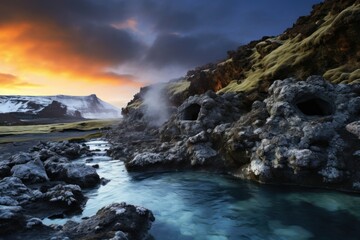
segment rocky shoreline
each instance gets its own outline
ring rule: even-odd
[[[360,192],[359,156],[360,118],[360,85],[337,85],[329,83],[319,76],[313,76],[302,82],[292,78],[279,81],[275,81],[269,89],[269,94],[263,99],[256,100],[250,105],[243,99],[248,96],[243,93],[233,93],[219,94],[209,91],[204,94],[192,96],[176,109],[172,107],[172,113],[168,120],[160,126],[153,125],[146,114],[146,104],[131,112],[118,126],[107,133],[107,139],[112,145],[107,154],[124,162],[128,171],[160,171],[193,170],[207,171],[230,174],[242,179],[247,179],[263,183],[290,184],[355,192]],[[94,154],[86,144],[65,142],[40,142],[28,151],[16,153],[0,162],[0,235],[5,239],[37,238],[62,239],[151,239],[148,232],[155,218],[150,210],[125,203],[114,203],[99,210],[96,215],[83,219],[80,223],[69,221],[64,225],[43,225],[42,218],[63,218],[81,212],[87,200],[83,193],[82,189],[96,188],[109,180],[100,178],[96,171],[96,163],[92,166],[74,161],[82,157],[91,161]]]
[[[159,127],[155,127],[149,124],[146,114],[146,104],[129,112],[124,121],[107,136],[113,147],[109,151],[110,156],[124,161],[129,171],[147,171],[187,169],[227,172],[242,179],[248,179],[264,183],[291,184],[356,192],[360,192],[359,158],[360,85],[331,84],[319,76],[311,76],[305,82],[290,78],[272,83],[265,99],[254,100],[250,106],[246,104],[248,96],[244,93],[231,93],[219,94],[209,91],[204,94],[191,96],[175,109],[169,120]]]
[[[96,188],[101,184],[105,184],[108,180],[100,178],[96,171],[96,165],[90,166],[83,163],[72,162],[81,157],[86,157],[90,160],[94,153],[90,151],[88,146],[84,144],[64,142],[42,142],[25,152],[20,152],[0,162],[0,236],[4,239],[34,239],[39,237],[49,239],[146,239],[154,217],[150,210],[124,203],[115,203],[99,210],[97,214],[78,223],[70,221],[63,226],[57,225],[45,226],[41,219],[46,218],[63,218],[81,212],[87,200],[83,193],[82,188]]]

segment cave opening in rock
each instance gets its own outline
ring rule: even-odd
[[[321,148],[328,148],[330,144],[328,140],[324,139],[320,139],[316,140],[313,140],[310,144],[310,146],[313,146]]]
[[[183,116],[183,120],[189,120],[193,121],[197,120],[201,107],[199,104],[191,104],[186,108],[184,109]]]
[[[301,100],[297,101],[296,100],[296,105],[299,110],[304,114],[308,116],[325,116],[333,114],[333,108],[332,104],[325,100],[315,96],[311,96],[313,97],[302,98]]]

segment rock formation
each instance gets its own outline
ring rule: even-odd
[[[241,178],[267,183],[297,184],[311,186],[319,186],[359,192],[360,180],[358,159],[359,153],[360,85],[331,84],[319,76],[311,76],[305,82],[292,78],[275,81],[269,89],[267,98],[262,101],[254,101],[250,109],[246,103],[246,93],[227,93],[218,95],[209,91],[205,94],[192,96],[186,100],[160,129],[153,128],[141,119],[129,122],[125,120],[120,127],[108,135],[114,146],[110,151],[111,156],[123,159],[128,170],[133,171],[179,169],[202,169],[227,172]]]
[[[71,239],[110,239],[129,240],[146,239],[148,236],[148,231],[151,227],[152,223],[155,219],[151,211],[144,208],[123,203],[115,203],[101,209],[93,216],[79,223],[68,221],[64,226],[60,235],[68,237]]]
[[[305,79],[312,75],[321,75],[327,80],[333,83],[360,83],[360,73],[360,48],[357,40],[360,36],[360,31],[358,27],[360,23],[360,0],[327,0],[314,6],[310,15],[300,17],[293,26],[277,36],[266,36],[261,39],[246,44],[233,51],[228,51],[228,57],[219,62],[202,66],[189,71],[184,78],[169,82],[166,86],[169,100],[173,105],[178,106],[191,95],[202,94],[209,90],[216,92],[246,92],[248,100],[263,100],[271,84],[276,80],[291,77],[299,79]],[[124,115],[141,106],[144,95],[149,88],[144,86],[123,111]]]
[[[359,166],[357,162],[360,154],[357,148],[359,141],[359,102],[360,84],[359,45],[357,40],[360,36],[359,28],[360,4],[358,0],[328,0],[314,6],[309,16],[299,18],[293,26],[278,36],[263,38],[240,47],[235,51],[228,52],[228,58],[216,64],[209,64],[189,71],[183,79],[169,82],[164,88],[167,98],[173,107],[171,118],[158,129],[148,126],[144,114],[144,96],[151,87],[143,87],[123,111],[126,120],[115,130],[107,134],[114,147],[108,152],[114,157],[123,159],[128,170],[195,169],[203,169],[228,172],[238,177],[268,183],[300,184],[310,186],[320,186],[359,192]]]
[[[51,218],[63,218],[72,214],[81,212],[87,200],[83,193],[82,188],[97,187],[100,183],[100,178],[93,167],[81,163],[71,162],[79,158],[87,156],[91,157],[93,154],[85,144],[62,142],[41,142],[28,152],[20,152],[7,159],[0,161],[0,235],[6,239],[28,238],[33,239],[37,238],[46,239],[130,239],[146,239],[152,223],[155,219],[151,211],[144,208],[123,203],[111,205],[100,210],[96,215],[78,223],[70,221],[63,226],[57,225],[45,226],[41,219],[46,217]]]

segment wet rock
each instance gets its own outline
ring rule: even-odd
[[[51,151],[48,149],[42,149],[38,152],[38,156],[41,161],[45,161],[50,158],[57,155],[56,153]]]
[[[217,155],[216,151],[206,144],[197,144],[188,148],[189,154],[191,155],[190,160],[191,158],[191,165],[193,166],[216,165],[220,168],[219,163],[221,166],[221,162],[217,162],[217,164],[214,161]]]
[[[71,239],[111,239],[109,238],[118,239],[135,239],[133,240],[146,239],[148,236],[148,231],[151,227],[152,223],[155,219],[151,211],[144,208],[126,204],[127,203],[115,203],[101,209],[93,216],[79,223],[68,221],[64,226],[61,234],[70,238]]]
[[[110,182],[112,180],[107,179],[102,177],[100,180],[101,185],[104,186]]]
[[[25,164],[33,159],[33,155],[29,153],[22,152],[11,156],[9,159],[8,165],[11,167],[15,165],[21,164]]]
[[[34,198],[34,194],[33,193],[28,187],[24,185],[20,179],[16,177],[6,177],[0,181],[0,194],[1,198],[2,198],[6,197],[8,204],[6,205],[14,205],[23,204],[28,202]]]
[[[115,233],[114,237],[109,240],[128,240],[127,236],[124,232],[120,231],[119,231],[115,232]]]
[[[247,150],[252,152],[250,168],[247,168],[257,180],[268,182],[295,182],[301,184],[328,185],[342,183],[345,187],[350,176],[343,173],[346,169],[352,172],[349,179],[358,177],[353,168],[356,164],[349,155],[347,149],[352,145],[353,139],[348,137],[344,131],[346,125],[349,132],[356,134],[356,123],[347,124],[360,117],[358,113],[360,107],[354,103],[360,101],[356,94],[352,94],[352,86],[330,84],[320,77],[314,76],[304,81],[298,81],[292,78],[281,81],[275,81],[269,90],[269,97],[264,101],[269,115],[264,124],[255,130],[255,126],[248,128],[248,132],[258,133],[259,140],[254,140],[254,147],[248,145]],[[249,135],[242,134],[242,138],[249,139]]]
[[[133,159],[125,164],[126,168],[129,170],[134,170],[143,168],[155,165],[156,164],[163,163],[164,159],[162,155],[157,153],[145,152],[143,153],[137,154]]]
[[[22,213],[22,207],[18,206],[10,206],[0,205],[0,235],[16,231],[18,231],[24,227],[26,223],[25,224],[25,219]]]
[[[63,185],[59,184],[46,190],[43,194],[42,199],[50,203],[54,206],[63,208],[68,210],[71,209],[81,209],[83,206],[84,202],[86,199],[83,194],[80,187],[77,185]]]
[[[30,218],[32,219],[28,219],[26,222],[26,228],[29,229],[30,229],[43,226],[42,220],[38,218]]]
[[[2,179],[2,178],[10,176],[11,174],[10,169],[11,171],[10,165],[9,167],[6,163],[0,162],[0,179]]]
[[[66,183],[75,184],[85,188],[89,187],[93,187],[100,183],[100,178],[95,169],[92,167],[82,163],[48,163],[45,167],[48,175],[51,180],[61,181],[65,181]]]
[[[89,150],[88,146],[82,144],[76,143],[71,143],[67,141],[63,141],[61,142],[42,142],[38,144],[39,145],[33,147],[32,151],[35,152],[42,161],[45,161],[52,157],[57,156],[65,157],[66,158],[72,160],[76,159],[82,156],[86,156],[91,154],[90,150]]]
[[[23,164],[15,165],[11,170],[12,176],[17,177],[26,183],[37,183],[44,182],[49,180],[42,162],[38,159],[37,160],[33,160],[26,163],[27,164]]]
[[[356,121],[351,123],[350,123],[346,125],[346,130],[349,132],[353,134],[359,138],[360,138],[360,121]]]
[[[191,96],[179,107],[174,115],[170,117],[169,121],[163,125],[160,131],[162,140],[166,140],[174,138],[174,133],[193,137],[203,131],[214,128],[218,125],[235,121],[239,119],[244,110],[243,100],[241,94],[227,94],[220,96],[210,91],[206,93],[207,94]]]

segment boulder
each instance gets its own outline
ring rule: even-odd
[[[27,220],[26,223],[26,228],[28,229],[32,229],[34,228],[43,226],[42,220],[38,218],[31,218]]]
[[[10,206],[0,205],[0,235],[1,235],[22,230],[25,226],[25,224],[26,224],[24,215],[22,213],[22,207],[18,206]]]
[[[11,171],[11,167],[5,163],[1,161],[0,164],[0,179],[2,179],[2,178],[10,176],[11,174],[10,169]]]
[[[65,181],[66,183],[79,185],[79,186],[84,188],[93,187],[100,183],[100,178],[95,169],[92,167],[82,163],[50,163],[45,166],[47,174],[51,180],[61,181]]]
[[[360,98],[354,91],[355,86],[347,85],[334,85],[317,76],[313,76],[302,82],[292,78],[274,82],[269,89],[269,96],[264,101],[268,115],[267,119],[257,126],[241,120],[232,128],[232,141],[242,146],[243,150],[251,153],[249,157],[252,163],[244,163],[240,168],[248,173],[242,176],[246,178],[252,178],[262,182],[295,183],[305,185],[337,187],[352,189],[353,182],[357,182],[360,177],[356,169],[360,168],[353,156],[358,149],[356,138],[350,137],[351,133],[358,137],[358,124],[356,120],[360,118]],[[242,119],[249,118],[254,122],[260,114],[250,115],[256,112],[254,108],[250,113],[245,115]]]
[[[93,216],[79,223],[68,221],[64,226],[61,234],[70,238],[71,239],[108,239],[112,238],[117,239],[127,239],[132,240],[146,239],[148,236],[148,231],[151,227],[152,223],[155,219],[151,211],[142,207],[131,205],[124,203],[114,203],[101,209]]]
[[[209,90],[206,94],[191,96],[179,106],[176,113],[170,117],[169,121],[163,125],[160,131],[160,134],[163,140],[173,139],[176,135],[174,137],[173,133],[176,133],[192,137],[208,129],[212,129],[218,125],[221,124],[232,122],[239,119],[241,115],[244,111],[243,98],[242,94],[230,94],[218,95]]]
[[[142,152],[144,153],[137,154],[131,161],[127,162],[126,163],[125,165],[128,170],[132,170],[141,169],[147,168],[153,166],[157,164],[163,164],[164,160],[163,156],[161,154],[148,152]]]
[[[192,167],[193,166],[198,166],[215,165],[221,165],[221,161],[217,164],[215,160],[217,156],[217,151],[216,151],[207,144],[196,144],[191,146],[188,149],[189,153],[191,156],[190,158]]]
[[[59,184],[46,190],[43,194],[42,199],[49,202],[54,205],[58,205],[63,206],[67,208],[81,209],[86,199],[82,192],[80,187],[77,185],[67,184],[69,185],[63,185]]]
[[[84,155],[90,155],[91,153],[89,149],[89,147],[84,144],[75,143],[71,143],[67,141],[64,141],[60,142],[42,142],[32,148],[32,151],[36,153],[40,160],[45,161],[54,156],[63,157],[73,160],[78,158]]]
[[[360,138],[360,121],[356,121],[351,123],[350,123],[346,125],[346,130],[349,132],[353,134],[359,138]]]
[[[24,164],[32,160],[33,160],[33,155],[29,153],[21,152],[14,155],[13,155],[9,158],[8,165],[11,167],[15,165],[22,164]]]
[[[16,165],[12,167],[11,172],[13,177],[17,177],[26,183],[37,183],[44,182],[49,180],[42,162],[38,159],[27,162],[26,164],[22,164]]]
[[[33,192],[26,186],[25,186],[19,178],[15,177],[6,177],[0,181],[0,194],[1,198],[2,198],[6,197],[7,199],[8,204],[6,205],[15,205],[27,203],[33,199],[35,197]]]

